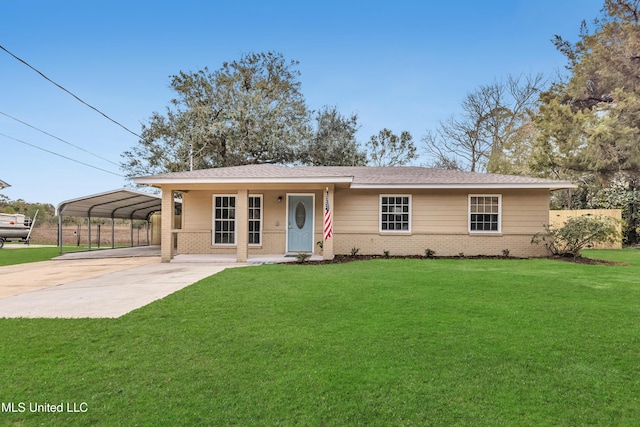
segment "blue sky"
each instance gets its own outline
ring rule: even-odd
[[[93,106],[137,133],[153,111],[164,111],[172,96],[169,75],[204,68],[214,69],[249,52],[275,51],[300,62],[302,91],[311,110],[334,104],[345,114],[359,114],[361,144],[385,127],[397,133],[410,130],[418,146],[424,133],[457,112],[465,94],[509,75],[544,73],[549,79],[562,70],[566,62],[549,41],[557,33],[575,42],[582,20],[592,21],[599,13],[603,0],[505,0],[432,2],[428,1],[223,1],[60,1],[0,0],[0,44]],[[125,179],[49,154],[15,140],[17,139],[118,174],[121,153],[137,143],[137,138],[83,105],[7,54],[0,50],[0,111],[41,129],[92,153],[83,152],[0,114],[0,128],[0,140],[0,178],[13,186],[2,191],[8,198],[57,204],[61,201],[123,187]]]

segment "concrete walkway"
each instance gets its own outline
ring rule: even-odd
[[[242,266],[247,264],[229,263],[206,264],[202,263],[160,263],[159,257],[135,257],[133,258],[119,258],[59,260],[0,267],[0,318],[116,318],[159,299],[211,275],[218,273],[226,268]]]

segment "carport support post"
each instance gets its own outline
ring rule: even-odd
[[[58,212],[58,239],[59,253],[62,254],[63,239],[62,224],[62,213]]]
[[[174,191],[168,188],[164,187],[162,189],[162,204],[161,208],[162,212],[161,219],[161,262],[166,263],[170,262],[173,257],[174,237],[173,230],[175,206]]]
[[[248,190],[244,189],[245,190],[239,190],[237,195],[235,212],[236,216],[236,223],[238,228],[237,233],[237,262],[247,262],[248,256]]]

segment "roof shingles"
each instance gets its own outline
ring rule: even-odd
[[[270,180],[294,180],[302,182],[307,178],[315,181],[319,178],[326,178],[328,182],[348,178],[352,186],[441,186],[456,187],[486,185],[493,187],[502,185],[512,187],[566,188],[575,187],[571,182],[521,176],[479,173],[408,166],[395,167],[341,166],[297,166],[291,167],[267,164],[207,169],[185,172],[177,172],[146,177],[134,178],[135,182],[141,184],[156,184],[176,182],[187,183],[191,181],[215,183],[254,180],[263,182]]]

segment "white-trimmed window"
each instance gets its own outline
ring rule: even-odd
[[[380,195],[380,232],[411,232],[411,195]]]
[[[474,233],[501,233],[501,195],[469,195],[469,232]]]
[[[236,245],[236,197],[232,195],[213,195],[213,220],[214,224],[213,241],[214,245]]]
[[[248,229],[248,241],[249,245],[261,245],[262,239],[262,210],[263,200],[262,195],[250,195],[248,201]]]

